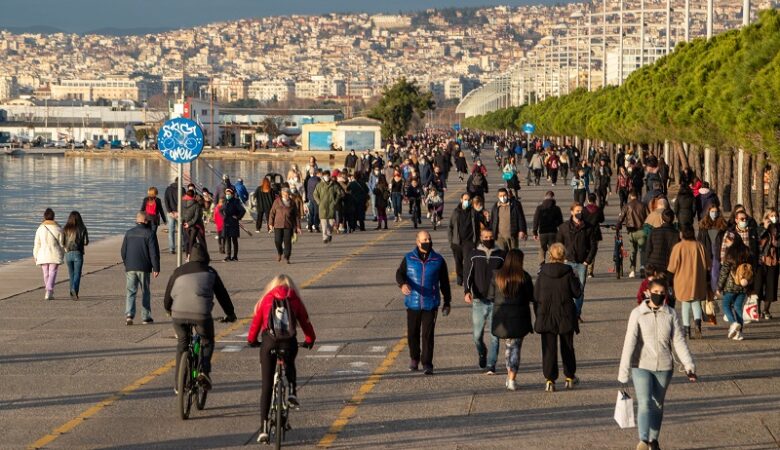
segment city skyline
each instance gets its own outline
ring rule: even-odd
[[[369,4],[352,0],[336,0],[326,3],[313,0],[291,0],[282,4],[265,4],[259,0],[224,0],[217,2],[206,0],[170,0],[163,2],[152,0],[137,0],[133,2],[107,2],[100,0],[73,0],[66,2],[55,0],[6,0],[0,16],[0,29],[8,29],[15,32],[31,31],[44,33],[63,32],[81,34],[99,32],[110,34],[144,34],[233,20],[296,14],[316,15],[330,13],[390,13],[419,11],[431,8],[449,8],[480,7],[498,5],[516,6],[531,5],[551,5],[571,2],[551,0],[399,0],[392,3],[392,7],[379,4]],[[88,16],[82,11],[91,11]],[[121,23],[113,18],[122,18]]]

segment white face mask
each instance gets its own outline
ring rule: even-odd
[[[778,220],[776,216],[772,216],[771,218],[770,216],[770,221],[772,224],[776,224]]]

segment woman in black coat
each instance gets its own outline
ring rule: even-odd
[[[695,219],[695,199],[692,189],[687,185],[682,185],[680,189],[674,205],[674,211],[679,223],[679,227],[681,228],[685,225],[693,226]]]
[[[506,348],[505,352],[507,372],[506,388],[512,391],[516,390],[516,377],[520,362],[520,354],[523,338],[528,334],[533,332],[530,307],[530,303],[534,301],[534,290],[531,276],[523,268],[524,253],[518,249],[512,249],[507,253],[502,268],[497,271],[490,288],[494,293],[494,307],[492,319],[492,334],[498,338],[506,340]]]
[[[150,225],[154,234],[162,221],[165,225],[167,223],[164,209],[161,201],[158,197],[158,191],[156,187],[153,186],[148,189],[148,196],[143,199],[140,211],[145,212],[147,221]]]
[[[550,262],[541,267],[535,288],[536,310],[536,319],[534,331],[541,334],[541,342],[543,362],[543,372],[546,379],[545,391],[555,392],[555,382],[558,377],[558,340],[560,340],[561,354],[567,390],[573,388],[579,381],[575,375],[576,369],[576,359],[573,344],[574,333],[579,333],[578,318],[574,299],[581,295],[582,287],[572,268],[563,262],[565,257],[565,247],[560,243],[555,243],[549,248]]]
[[[228,188],[225,192],[225,202],[222,207],[221,212],[224,219],[224,225],[223,230],[226,246],[226,256],[223,261],[238,261],[237,255],[238,253],[238,240],[240,233],[240,220],[244,215],[246,211],[239,199],[236,198],[232,189]]]

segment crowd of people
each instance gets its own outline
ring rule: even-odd
[[[674,347],[691,382],[697,379],[687,340],[703,338],[703,323],[716,321],[713,304],[719,297],[725,319],[730,323],[727,339],[745,339],[743,307],[749,295],[754,295],[764,319],[771,319],[770,306],[777,300],[779,231],[777,210],[769,207],[759,222],[741,205],[735,205],[727,219],[716,194],[688,168],[679,174],[679,191],[670,199],[669,169],[662,158],[618,150],[614,161],[604,149],[581,151],[573,145],[557,146],[543,139],[499,138],[473,133],[415,135],[389,143],[384,152],[348,152],[342,168],[323,168],[313,156],[304,169],[292,164],[286,178],[266,176],[251,194],[239,178],[234,185],[226,174],[213,192],[192,182],[182,192],[181,218],[178,213],[178,179],[168,186],[161,200],[155,187],[150,187],[136,216],[136,226],[126,233],[121,251],[126,273],[126,324],[133,325],[137,290],[142,290],[142,323],[152,323],[149,282],[160,273],[160,252],[156,232],[161,223],[168,226],[168,250],[175,254],[179,230],[188,262],[171,276],[165,298],[166,311],[173,311],[181,348],[185,324],[191,322],[213,347],[213,327],[210,316],[214,293],[230,319],[236,320],[229,294],[209,263],[206,224],[213,221],[223,261],[238,261],[238,239],[248,215],[254,216],[254,234],[273,233],[278,262],[290,263],[292,249],[305,224],[308,233],[320,232],[324,245],[336,236],[366,231],[366,222],[376,222],[376,230],[387,229],[390,215],[396,224],[408,220],[415,229],[422,226],[423,206],[434,231],[443,220],[447,189],[459,194],[448,219],[447,240],[455,266],[456,285],[463,288],[464,301],[470,305],[477,364],[487,375],[496,374],[501,339],[505,341],[506,389],[516,390],[523,339],[530,333],[540,334],[545,391],[556,391],[559,350],[567,390],[579,385],[574,340],[584,322],[585,284],[592,278],[607,204],[616,193],[621,211],[613,227],[628,233],[630,278],[640,277],[636,308],[630,313],[618,378],[621,383],[634,382],[639,410],[639,448],[658,448],[663,400],[672,375]],[[438,311],[447,316],[453,303],[446,256],[434,250],[429,231],[418,231],[415,248],[404,256],[395,276],[406,306],[410,370],[433,375],[434,331]],[[78,212],[72,212],[63,230],[54,222],[54,212],[48,208],[35,237],[34,256],[43,271],[47,300],[52,300],[58,265],[68,262],[71,297],[78,300],[84,249],[89,243],[88,232]],[[283,276],[270,285],[257,307],[249,342],[268,332],[268,310],[283,299],[305,332],[309,345],[314,343],[314,332],[293,281]],[[554,187],[560,178],[573,189],[566,216],[551,189],[534,209],[530,233],[521,197],[520,166],[525,158],[527,185],[538,185],[545,176]],[[480,153],[492,143],[502,182],[492,187]],[[519,246],[531,236],[540,246],[540,267],[529,270]],[[182,306],[190,287],[178,279],[194,280],[203,285],[201,306]],[[289,352],[289,374],[295,397],[294,352]],[[270,347],[262,346],[263,368],[271,361]],[[448,185],[449,174],[454,168],[458,176],[457,188]],[[263,392],[263,409],[268,410],[268,393]],[[207,364],[202,380],[210,386]]]

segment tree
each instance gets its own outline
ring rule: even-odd
[[[406,135],[413,117],[416,113],[420,118],[424,117],[426,111],[435,110],[435,103],[431,92],[422,92],[414,80],[410,82],[402,78],[389,88],[385,89],[381,98],[376,106],[370,110],[368,117],[382,121],[382,138],[398,137]]]

